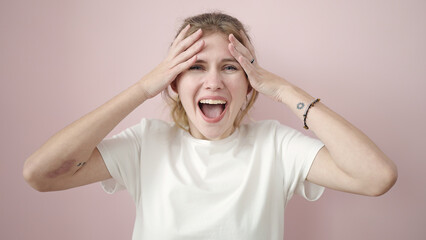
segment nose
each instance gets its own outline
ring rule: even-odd
[[[215,90],[222,89],[224,86],[222,77],[218,71],[216,70],[212,70],[206,73],[204,84],[205,88],[211,90]]]

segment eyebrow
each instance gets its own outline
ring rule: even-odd
[[[221,62],[234,62],[238,63],[238,61],[234,58],[225,58],[220,61]],[[207,63],[205,60],[200,59],[195,62],[197,63],[205,63],[203,64]]]

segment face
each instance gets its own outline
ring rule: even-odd
[[[206,42],[203,50],[197,54],[197,62],[187,70],[180,75],[176,82],[176,89],[188,117],[190,133],[197,138],[213,140],[221,139],[230,135],[234,130],[234,122],[237,116],[246,100],[246,96],[248,92],[248,82],[245,76],[245,72],[228,50],[228,46],[229,42],[226,35],[219,33],[214,33],[201,37]]]

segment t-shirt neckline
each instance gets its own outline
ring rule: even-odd
[[[240,131],[238,127],[237,127],[232,134],[225,138],[217,140],[213,140],[199,139],[191,135],[189,131],[184,131],[183,129],[183,134],[184,138],[191,142],[204,145],[220,145],[228,143],[232,141],[238,137]]]

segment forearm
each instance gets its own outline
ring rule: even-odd
[[[79,164],[83,164],[90,156],[97,145],[116,125],[138,106],[144,102],[146,98],[138,82],[98,108],[79,119],[63,129],[50,138],[46,143],[26,160],[24,170],[31,173],[39,177],[56,177],[59,173],[63,174],[72,168]]]
[[[379,179],[389,179],[386,175],[396,171],[395,165],[365,134],[339,115],[331,110],[322,102],[318,102],[314,106],[310,108],[306,118],[306,124],[325,145],[337,167],[354,179],[369,184]],[[316,100],[304,91],[289,84],[282,88],[281,101],[287,105],[299,118],[303,124],[305,113],[310,103]]]
[[[395,165],[386,156],[365,134],[320,102],[309,110],[306,120],[307,125],[326,146],[317,155],[308,175],[308,179],[322,185],[332,187],[339,190],[368,195],[380,195],[389,189],[396,181],[397,173]],[[229,39],[231,43],[227,48],[243,68],[252,87],[259,92],[285,104],[303,121],[305,113],[308,107],[315,99],[307,93],[291,84],[284,79],[262,68],[256,60],[254,48],[244,34],[243,44],[230,34]],[[375,184],[373,188],[368,185]]]
[[[179,34],[173,43],[165,60],[135,84],[106,103],[60,131],[52,137],[38,150],[25,161],[23,176],[31,185],[40,190],[49,190],[53,188],[45,186],[62,179],[62,184],[56,184],[53,189],[62,189],[86,184],[108,178],[109,174],[108,170],[96,148],[100,141],[124,118],[147,99],[155,96],[165,89],[175,80],[178,75],[195,63],[197,59],[196,55],[204,46],[204,40],[199,40],[202,35],[201,29],[187,37],[185,35],[191,25],[187,25]],[[88,163],[85,168],[81,167]]]

